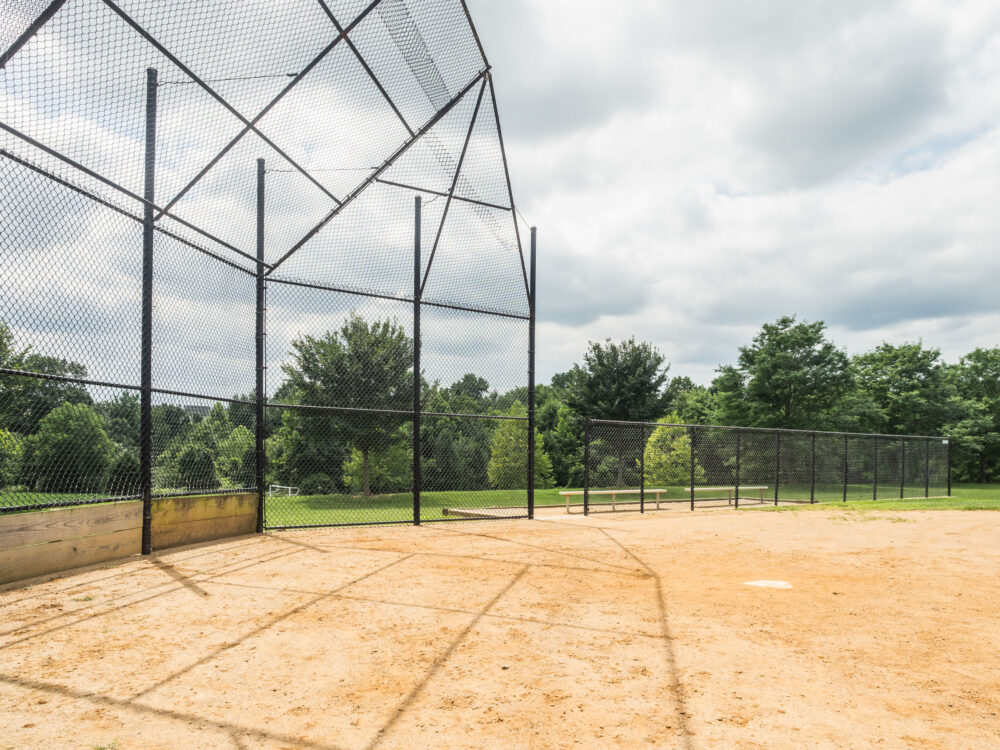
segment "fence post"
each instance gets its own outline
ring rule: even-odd
[[[775,476],[774,499],[774,505],[778,507],[779,496],[780,474],[780,431],[775,430]]]
[[[878,436],[873,436],[873,501],[877,501],[878,487]]]
[[[534,518],[535,450],[535,403],[536,399],[535,388],[535,337],[536,307],[536,227],[530,227],[530,288],[529,311],[529,353],[528,386],[528,459],[527,511],[529,520]]]
[[[640,477],[640,513],[644,513],[644,497],[645,487],[644,464],[644,451],[646,439],[645,436],[645,425],[639,425],[640,451],[639,463]]]
[[[583,506],[583,512],[585,516],[589,514],[589,499],[590,477],[590,433],[591,427],[589,418],[585,418],[584,433],[585,444],[584,449],[584,483]]]
[[[905,494],[905,481],[906,459],[905,439],[900,440],[901,445],[900,476],[900,499],[903,499]]]
[[[696,432],[694,427],[689,427],[690,459],[690,508],[693,512],[695,508],[695,440]]]
[[[413,525],[420,525],[421,501],[421,368],[420,360],[421,348],[421,325],[420,320],[421,306],[421,195],[414,198],[414,272],[413,327],[413,416]]]
[[[142,499],[142,518],[141,553],[148,556],[151,552],[152,492],[152,332],[153,259],[154,234],[155,156],[157,94],[157,70],[148,67],[146,79],[144,190],[142,278],[141,339],[141,394],[140,417],[140,484]]]
[[[843,438],[844,447],[843,456],[843,502],[846,502],[847,497],[848,479],[848,436],[845,434]]]
[[[810,489],[810,503],[815,503],[816,466],[816,434],[814,430],[811,434],[811,466]]]
[[[265,458],[264,442],[265,422],[265,399],[264,386],[265,364],[265,309],[264,258],[265,181],[265,159],[257,159],[257,225],[256,252],[257,256],[256,275],[256,330],[255,335],[256,357],[256,382],[255,399],[256,403],[255,434],[255,478],[258,497],[257,523],[256,530],[258,534],[264,531],[264,501],[265,495],[264,480]]]
[[[951,458],[952,451],[951,449],[952,443],[950,437],[946,440],[947,448],[947,496],[951,498],[952,492]]]
[[[930,440],[929,438],[925,440],[925,498],[929,498],[929,466]]]
[[[734,486],[734,508],[739,509],[740,489],[741,450],[741,430],[735,430],[736,436],[736,454]]]

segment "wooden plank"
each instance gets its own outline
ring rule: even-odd
[[[180,523],[229,517],[249,514],[256,515],[257,509],[257,495],[253,493],[241,493],[237,494],[167,498],[154,500],[153,506],[152,529],[164,528]]]
[[[252,533],[256,532],[256,513],[237,515],[220,518],[208,518],[158,526],[154,523],[152,531],[152,547],[158,550],[193,543]]]
[[[126,557],[137,554],[141,551],[141,528],[134,528],[80,538],[22,547],[0,551],[0,584]]]
[[[119,503],[44,510],[0,517],[0,550],[11,549],[93,536],[140,528],[142,524],[142,501],[127,501]]]

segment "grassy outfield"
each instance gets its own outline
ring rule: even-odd
[[[836,503],[837,507],[849,510],[866,511],[875,510],[892,511],[915,510],[1000,510],[1000,484],[953,484],[951,498],[920,498],[908,499],[890,498],[874,501],[869,497],[863,500],[849,498],[847,502]],[[820,510],[830,510],[830,500],[823,503],[762,508],[774,512]]]

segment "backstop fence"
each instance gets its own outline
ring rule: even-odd
[[[645,512],[679,507],[734,506],[750,504],[782,504],[945,496],[951,495],[950,442],[946,437],[885,435],[638,422],[588,420],[585,424],[584,489],[567,497],[567,510],[587,514],[595,512]]]
[[[507,506],[510,516],[532,515],[535,239],[515,210],[490,66],[463,0],[286,0],[280,3],[168,0],[0,0],[0,512],[141,498],[144,506],[144,553],[149,551],[149,512],[156,497],[248,490],[258,493],[262,527],[444,521],[483,504]]]

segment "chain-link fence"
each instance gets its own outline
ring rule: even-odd
[[[142,498],[147,522],[154,497],[245,490],[257,492],[268,528],[530,515],[533,455],[534,241],[515,210],[490,68],[463,0],[294,0],[278,3],[106,0],[0,1],[0,511]]]
[[[572,512],[644,512],[679,508],[779,504],[951,496],[949,439],[941,437],[858,434],[659,423],[588,420],[585,425],[584,489],[566,507]]]

